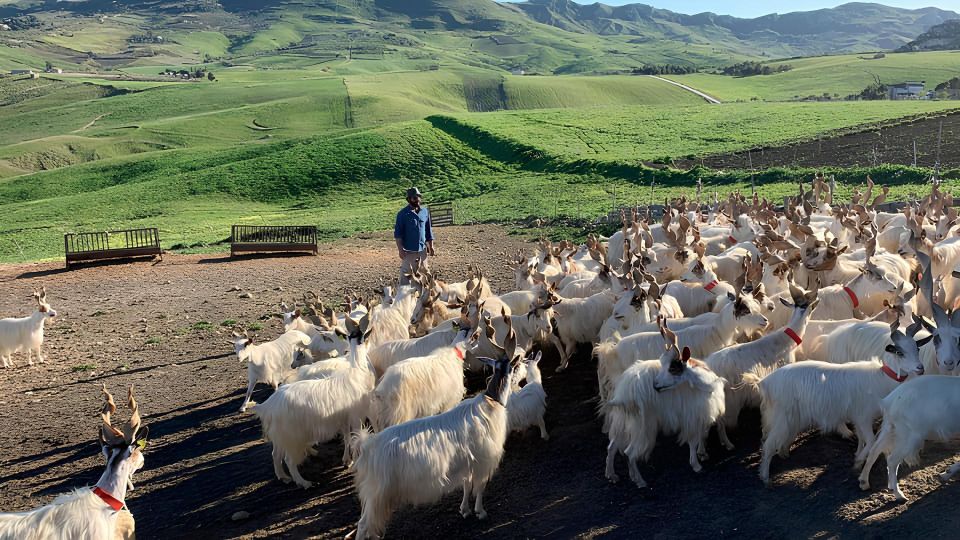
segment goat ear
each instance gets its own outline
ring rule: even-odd
[[[248,337],[246,341],[244,343],[244,347],[252,345],[254,342],[253,338],[252,337]]]
[[[688,346],[684,346],[681,352],[681,360],[685,363],[689,361],[691,357],[691,351],[689,347]]]
[[[733,294],[729,292],[727,292],[727,297],[730,301],[734,301],[736,300],[736,296]]]
[[[951,274],[952,276],[952,277],[960,279],[960,271],[953,270]]]
[[[891,354],[897,354],[899,353],[899,349],[895,346],[891,344],[890,344],[885,347],[885,351]]]
[[[788,308],[791,308],[796,307],[791,303],[781,296],[779,299],[782,304]]]
[[[918,347],[922,347],[927,344],[927,343],[933,339],[933,335],[931,334],[926,337],[916,341]]]

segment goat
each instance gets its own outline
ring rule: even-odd
[[[605,475],[612,482],[619,481],[614,469],[614,459],[617,451],[626,453],[631,480],[640,488],[647,486],[636,465],[637,460],[646,460],[654,447],[659,433],[678,434],[678,442],[688,445],[690,465],[696,473],[702,470],[698,458],[705,455],[705,441],[710,428],[724,412],[724,381],[702,363],[692,359],[689,347],[678,349],[676,335],[661,325],[666,343],[664,352],[659,360],[637,361],[621,376],[611,399],[603,405],[603,413],[607,420],[609,441],[607,452]]]
[[[542,354],[538,352],[533,358],[526,361],[526,385],[512,394],[507,408],[508,432],[523,431],[530,427],[535,426],[539,427],[540,435],[543,440],[549,440],[549,435],[546,429],[544,419],[546,404],[546,395],[542,383],[542,376],[538,366]]]
[[[750,374],[744,376],[745,383],[758,385],[762,400],[761,409],[764,434],[759,476],[769,486],[769,471],[774,452],[786,458],[791,444],[799,433],[811,427],[816,427],[823,431],[835,431],[845,436],[851,435],[846,423],[852,423],[858,440],[855,467],[860,468],[874,442],[873,422],[881,413],[880,400],[910,376],[924,374],[918,348],[932,337],[915,342],[913,338],[922,326],[917,321],[905,333],[898,331],[899,321],[894,321],[889,330],[892,344],[887,346],[880,364],[875,359],[840,364],[816,361],[804,361],[779,368],[762,379]]]
[[[390,366],[406,359],[430,355],[435,350],[452,345],[462,329],[471,328],[471,323],[462,316],[454,321],[454,325],[448,330],[437,331],[417,338],[391,341],[383,343],[370,349],[368,357],[379,381]]]
[[[369,315],[365,315],[358,323],[348,317],[345,322],[350,349],[350,368],[336,371],[326,378],[302,380],[281,386],[264,403],[253,406],[253,413],[260,419],[265,439],[273,444],[272,454],[275,476],[286,483],[292,480],[302,487],[309,488],[313,484],[301,476],[298,467],[311,451],[313,444],[329,441],[339,434],[344,440],[343,462],[349,465],[349,434],[360,427],[370,411],[370,398],[375,382],[373,372],[366,355],[366,341],[370,334]],[[282,470],[285,462],[289,475]]]
[[[566,369],[578,343],[591,343],[597,340],[600,329],[607,318],[611,315],[616,298],[612,291],[605,291],[583,299],[559,299],[553,307],[556,316],[557,328],[560,339],[565,347],[560,351],[561,357],[561,362],[557,369],[558,373]]]
[[[353,468],[355,488],[361,501],[362,513],[355,533],[358,540],[381,537],[394,510],[404,504],[426,504],[436,501],[461,484],[465,493],[459,510],[464,517],[470,516],[469,497],[472,490],[475,500],[474,511],[481,520],[488,516],[482,504],[485,486],[497,469],[503,454],[507,431],[507,412],[512,366],[511,357],[516,348],[515,336],[510,335],[505,338],[505,349],[500,349],[498,360],[483,359],[485,363],[494,366],[494,372],[484,392],[439,415],[415,420],[388,428],[374,436],[364,429],[354,435],[352,444],[357,455]]]
[[[694,356],[704,356],[733,344],[739,334],[752,334],[761,330],[767,325],[767,318],[750,308],[743,298],[727,293],[732,299],[723,309],[718,319],[702,326],[691,326],[674,332]],[[635,360],[649,360],[662,353],[665,337],[663,331],[638,333],[626,337],[617,343],[605,342],[595,346],[595,355],[598,359],[598,375],[601,400],[605,400],[621,375]]]
[[[801,345],[809,314],[817,305],[816,291],[806,292],[791,284],[792,304],[783,298],[779,298],[782,304],[793,309],[793,314],[789,323],[784,330],[770,333],[753,342],[738,344],[715,352],[706,357],[704,361],[710,369],[727,381],[725,413],[717,422],[717,429],[720,440],[728,450],[733,450],[733,445],[726,433],[726,426],[733,427],[737,425],[739,413],[746,405],[759,405],[759,394],[741,384],[743,375],[759,368],[771,369],[780,364],[794,363],[795,357],[795,347]]]
[[[819,289],[818,296],[820,300],[819,307],[811,316],[820,319],[842,319],[854,317],[862,311],[868,315],[875,315],[882,310],[882,302],[892,300],[894,296],[902,291],[902,283],[898,286],[883,275],[868,260],[860,274],[844,285],[834,285]]]
[[[45,287],[34,291],[33,296],[38,305],[37,311],[28,317],[0,319],[0,358],[5,368],[13,366],[11,354],[26,350],[28,365],[33,365],[33,354],[36,353],[39,363],[44,363],[45,359],[42,354],[42,346],[44,335],[44,324],[47,319],[56,317],[58,313],[47,304]]]
[[[453,345],[435,350],[427,356],[409,358],[396,363],[385,370],[374,391],[371,414],[376,431],[411,420],[441,413],[451,409],[462,400],[465,393],[464,378],[464,367],[466,348],[464,342],[469,334],[469,329],[458,333]]]
[[[870,489],[869,476],[875,462],[881,453],[886,454],[888,486],[898,500],[907,501],[906,497],[900,488],[897,476],[900,464],[905,461],[912,466],[919,462],[918,455],[925,440],[946,440],[960,434],[960,416],[956,415],[960,407],[960,378],[937,375],[927,375],[906,382],[895,389],[881,401],[883,419],[879,433],[871,448],[859,478],[859,484],[862,490]],[[941,480],[947,481],[960,470],[959,462],[940,475]]]
[[[412,314],[415,308],[419,292],[415,287],[407,286],[401,286],[392,306],[379,309],[370,314],[371,335],[367,342],[371,348],[388,341],[410,338],[409,327]]]
[[[31,511],[16,513],[0,513],[0,539],[5,540],[60,540],[77,539],[112,540],[116,538],[133,538],[134,526],[132,515],[125,508],[125,496],[128,489],[132,489],[131,476],[144,465],[143,452],[149,431],[148,426],[142,425],[137,404],[131,387],[128,392],[128,404],[131,410],[131,418],[119,429],[111,425],[110,416],[117,411],[114,401],[104,385],[102,390],[105,402],[101,411],[102,424],[98,434],[101,450],[107,461],[106,468],[93,488],[82,488],[60,496],[48,505]]]
[[[248,385],[244,400],[240,408],[241,413],[245,412],[250,401],[256,384],[261,382],[271,385],[275,391],[280,383],[288,376],[297,357],[297,352],[307,347],[311,342],[311,337],[297,330],[293,330],[282,335],[273,341],[261,344],[254,344],[254,339],[245,334],[241,335],[234,332],[234,340],[227,340],[234,346],[236,355],[241,363],[247,360]]]

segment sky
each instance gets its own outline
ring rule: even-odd
[[[610,5],[620,5],[632,3],[642,3],[682,13],[694,14],[709,11],[716,13],[741,17],[754,17],[771,13],[785,13],[795,11],[805,11],[833,7],[847,2],[841,1],[791,0],[769,0],[760,2],[748,1],[688,0],[599,0],[603,3]],[[913,9],[923,7],[933,7],[960,12],[960,0],[878,0],[877,3],[893,6]],[[573,0],[582,4],[592,4],[597,0]]]

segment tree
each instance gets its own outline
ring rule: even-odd
[[[214,81],[216,78],[213,72],[208,72],[207,77],[208,80],[210,81]]]

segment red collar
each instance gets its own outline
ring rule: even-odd
[[[859,301],[857,296],[854,291],[848,287],[844,286],[842,291],[846,292],[852,301],[854,309],[859,306]]]
[[[103,501],[115,511],[120,511],[124,507],[124,503],[105,491],[99,487],[95,487],[93,490],[93,493],[103,500]]]
[[[885,364],[882,367],[882,372],[889,377],[899,383],[900,383],[907,379],[908,375],[904,375],[902,376],[895,372]]]
[[[458,346],[454,346],[454,351],[459,360],[462,362],[464,361],[464,355],[462,351],[460,350]]]
[[[705,291],[712,291],[718,284],[718,280],[714,280],[704,286]]]
[[[733,244],[738,244],[739,242],[731,235],[728,236],[728,241],[729,241]]]
[[[784,333],[790,337],[796,344],[797,346],[801,345],[802,341],[801,337],[791,328],[788,327],[784,329]]]

